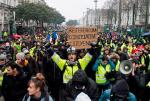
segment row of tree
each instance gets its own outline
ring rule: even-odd
[[[64,15],[63,17],[56,9],[55,9],[46,5],[40,4],[29,3],[25,3],[21,5],[19,5],[17,6],[15,12],[16,10],[16,20],[21,22],[21,23],[25,22],[29,23],[28,22],[32,20],[32,21],[36,22],[37,25],[43,25],[43,23],[61,24],[61,23],[65,21]]]

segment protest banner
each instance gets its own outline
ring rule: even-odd
[[[98,37],[96,28],[90,27],[69,27],[68,29],[67,27],[67,32],[68,36],[67,34],[67,39],[70,45],[76,48],[77,49],[83,49],[90,48],[90,44],[91,42],[95,42],[97,41],[97,37]]]

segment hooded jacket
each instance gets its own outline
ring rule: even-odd
[[[70,101],[75,100],[75,99],[79,93],[80,94],[82,92],[88,95],[92,101],[97,101],[98,97],[98,91],[96,83],[91,79],[87,77],[86,73],[82,70],[79,69],[77,72],[76,71],[73,77],[68,83],[65,90],[65,94],[66,94],[64,98],[65,101]]]
[[[109,100],[111,101],[114,100],[112,101],[116,100],[116,96],[123,98],[127,97],[128,100],[126,101],[137,101],[135,95],[133,93],[129,92],[129,87],[126,81],[122,79],[123,80],[119,80],[113,85],[112,89],[109,89],[103,92],[103,93],[100,97],[99,101],[105,101]]]

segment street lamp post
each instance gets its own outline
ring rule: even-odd
[[[2,6],[2,24],[1,29],[3,32],[4,26],[4,8]]]
[[[86,21],[86,26],[89,26],[89,17],[88,19],[89,13],[89,8],[87,8]]]
[[[83,11],[83,27],[85,24],[85,19],[84,15],[85,15]]]
[[[94,0],[95,6],[95,21],[94,19],[95,23],[95,27],[97,24],[97,4],[98,0]]]

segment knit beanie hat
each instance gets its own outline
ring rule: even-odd
[[[19,59],[24,60],[25,58],[25,54],[22,52],[18,53],[17,52],[16,57]]]

